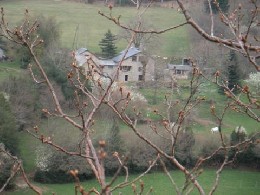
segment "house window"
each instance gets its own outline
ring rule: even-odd
[[[180,70],[176,70],[176,74],[182,74],[182,71]]]
[[[138,67],[138,71],[141,72],[143,71],[143,67]]]
[[[125,75],[125,81],[128,81],[128,75]]]
[[[137,56],[132,56],[132,61],[137,61]]]
[[[120,69],[121,71],[126,72],[131,70],[131,66],[121,66]]]
[[[107,66],[108,69],[113,69],[113,66]]]
[[[183,59],[183,65],[190,65],[190,60],[188,59]]]
[[[139,75],[138,78],[139,81],[142,81],[143,79],[143,75]]]

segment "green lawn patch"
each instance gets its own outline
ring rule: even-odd
[[[10,76],[12,75],[15,76],[19,75],[19,74],[21,70],[19,68],[19,63],[18,63],[15,61],[11,62],[0,62],[0,83],[2,82]]]
[[[98,14],[99,10],[103,11],[109,15],[109,9],[102,4],[90,4],[78,3],[60,0],[59,1],[55,0],[20,0],[18,1],[1,1],[1,6],[4,7],[7,19],[11,25],[16,25],[22,19],[25,9],[29,10],[31,15],[39,15],[41,14],[45,16],[55,17],[61,28],[62,34],[62,45],[70,49],[82,47],[86,47],[95,53],[100,51],[98,44],[99,42],[104,36],[109,28],[113,34],[119,34],[122,29]],[[186,27],[183,27],[176,30],[159,35],[160,44],[156,44],[157,48],[153,48],[154,54],[169,56],[181,54],[189,49],[189,44],[188,33]],[[149,24],[153,24],[154,28],[160,30],[180,23],[184,21],[183,16],[174,9],[168,8],[152,7],[147,10],[143,16]],[[112,13],[117,18],[120,14],[122,24],[126,24],[137,16],[138,13],[135,7],[114,7]],[[118,52],[126,47],[127,43],[125,40],[120,40],[117,44]],[[167,18],[166,20],[162,20],[162,18]]]
[[[220,195],[224,194],[233,195],[257,195],[260,190],[260,176],[259,172],[255,172],[236,170],[223,170],[225,171],[221,174],[219,186],[215,194]],[[175,194],[175,192],[168,177],[164,173],[160,172],[155,172],[148,174],[143,179],[145,186],[146,193],[152,186],[154,192],[151,194],[162,195]],[[55,192],[56,195],[74,194],[74,184],[70,183],[71,184],[50,184],[46,185],[40,184],[35,184],[41,187],[44,191],[46,195]],[[215,170],[207,170],[199,177],[199,181],[207,194],[210,190],[213,184],[215,176]],[[179,171],[171,171],[171,174],[178,186],[182,186],[184,181],[183,174]],[[93,187],[97,187],[97,183],[95,179],[82,182],[82,186],[87,190]],[[116,191],[115,190],[115,195],[122,191],[122,194],[127,195],[133,194],[130,186]],[[34,193],[27,189],[26,190],[8,193],[6,194],[18,195],[22,195],[24,194],[29,195]],[[131,175],[129,179],[131,180],[138,175]],[[191,194],[199,194],[195,189]],[[125,177],[119,177],[119,180],[123,181]],[[135,185],[140,189],[139,181]]]
[[[36,166],[35,162],[36,156],[35,150],[38,144],[41,144],[41,142],[37,140],[27,133],[28,132],[23,131],[22,132],[18,132],[19,136],[19,147],[20,155],[23,161],[23,165],[26,172],[31,172],[35,170]]]

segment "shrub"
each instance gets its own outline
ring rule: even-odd
[[[5,147],[3,143],[0,143],[0,188],[2,187],[10,176],[12,168],[13,168],[14,161],[12,160],[10,156],[9,156],[4,152],[6,152]],[[13,179],[9,182],[5,189],[7,190],[10,189],[14,188],[14,186]]]
[[[122,139],[120,135],[120,131],[119,127],[118,120],[117,118],[113,118],[113,124],[108,135],[107,139],[107,143],[105,149],[107,153],[108,154],[106,159],[105,160],[105,168],[106,172],[108,175],[112,175],[118,168],[120,165],[117,159],[112,155],[116,152],[120,155],[124,153],[125,149],[125,146]]]
[[[199,156],[204,157],[206,157],[210,155],[218,148],[220,144],[220,140],[216,136],[212,135],[214,136],[209,136],[206,141],[202,144],[202,147],[200,151],[199,152]],[[224,160],[224,155],[223,151],[219,151],[219,152],[215,154],[212,158],[207,161],[206,160],[206,165],[211,166],[215,166],[223,162]]]
[[[0,143],[3,143],[7,149],[8,150],[13,154],[17,154],[18,152],[18,142],[16,126],[14,121],[15,121],[14,115],[12,114],[11,109],[9,104],[2,93],[0,93]]]
[[[82,159],[82,158],[75,156],[69,156],[63,153],[55,151],[53,151],[49,148],[45,146],[42,146],[37,148],[37,153],[36,151],[37,156],[36,161],[37,170],[35,173],[34,177],[34,181],[44,183],[65,183],[74,181],[74,178],[69,175],[68,172],[69,170],[73,170],[77,169],[79,171],[78,175],[81,181],[94,177],[93,176],[92,172],[89,167],[88,168]]]
[[[176,147],[176,158],[183,164],[188,167],[192,166],[194,163],[194,158],[195,160],[193,153],[193,147],[195,144],[195,140],[194,135],[191,129],[189,128],[188,127],[185,131],[181,131],[179,132],[179,136]]]

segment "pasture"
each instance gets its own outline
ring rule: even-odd
[[[217,121],[215,117],[211,113],[210,107],[213,101],[216,107],[216,111],[219,115],[222,113],[224,105],[230,101],[227,97],[218,93],[218,88],[212,83],[207,82],[200,86],[198,91],[197,96],[204,97],[205,99],[201,104],[196,107],[190,115],[191,115],[193,121],[191,125],[193,132],[197,134],[211,134],[211,128],[217,126]],[[158,109],[164,116],[168,116],[167,115],[164,103],[165,99],[165,95],[169,96],[174,100],[178,100],[183,101],[188,98],[190,88],[189,87],[189,80],[180,80],[180,94],[168,88],[160,87],[155,96],[155,89],[151,87],[152,88],[144,88],[139,90],[145,97],[148,101],[150,107],[154,109]],[[230,110],[226,113],[223,123],[223,131],[228,137],[236,126],[240,125],[244,126],[249,134],[254,132],[259,131],[259,126],[258,122],[246,116],[246,114],[241,113]],[[156,98],[157,102],[156,104],[153,104],[154,98]],[[259,110],[255,112],[259,114]],[[155,114],[151,116],[156,117]],[[175,113],[178,113],[177,109]]]
[[[230,170],[226,169],[222,174],[220,178],[220,183],[218,188],[215,194],[220,195],[226,194],[231,195],[255,195],[259,194],[260,188],[260,176],[259,172],[255,172],[234,170]],[[164,173],[158,172],[153,172],[148,174],[141,179],[144,181],[145,192],[149,191],[151,187],[154,189],[152,194],[161,195],[166,195],[173,194],[174,190],[169,179]],[[74,183],[64,184],[37,184],[35,185],[42,187],[45,195],[53,193],[57,195],[65,195],[74,194]],[[214,181],[215,171],[211,170],[205,170],[202,174],[199,180],[202,184],[207,194],[209,192]],[[183,174],[179,171],[171,171],[171,174],[178,186],[182,186],[184,179]],[[5,194],[7,195],[33,195],[34,193],[28,189],[25,189],[21,191],[16,191]],[[97,187],[97,182],[93,179],[81,183],[86,190],[93,187]],[[122,194],[127,195],[133,194],[131,186],[121,189],[115,191],[115,194],[119,194],[120,191]],[[138,175],[131,175],[129,179],[130,181]],[[137,189],[140,189],[139,181],[136,182]],[[191,194],[198,194],[195,189]],[[120,176],[119,180],[123,181],[124,177]]]
[[[19,67],[17,62],[0,62],[0,83],[7,79],[11,75],[15,76],[20,75],[18,74],[22,71]]]
[[[111,29],[112,33],[118,35],[122,35],[122,30],[114,24],[98,14],[99,10],[107,14],[110,14],[109,9],[103,4],[90,4],[76,3],[60,0],[13,0],[9,1],[1,1],[1,5],[5,10],[5,15],[10,25],[17,25],[23,18],[25,9],[29,10],[31,16],[38,16],[42,15],[48,17],[54,17],[60,26],[62,35],[61,38],[62,45],[70,49],[85,47],[96,53],[100,52],[98,44],[99,42],[104,36],[108,29]],[[180,55],[186,55],[182,53],[188,50],[189,46],[189,42],[188,33],[186,27],[182,27],[173,31],[158,35],[158,41],[153,48],[153,54],[167,56]],[[173,26],[182,22],[184,17],[175,10],[170,8],[153,7],[144,12],[143,16],[149,28],[158,29],[163,29],[167,27]],[[135,7],[113,7],[112,14],[115,18],[121,15],[121,23],[127,25],[130,21],[135,19],[139,14]],[[117,42],[118,52],[125,48],[128,43],[122,39]],[[161,18],[168,18],[165,20],[161,20]]]

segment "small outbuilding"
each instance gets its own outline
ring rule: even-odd
[[[0,48],[0,61],[4,60],[6,57],[4,53],[3,49]]]
[[[167,68],[164,71],[165,79],[166,81],[170,81],[172,76],[173,76],[179,79],[187,79],[188,77],[188,76],[192,70],[193,69],[189,59],[184,59],[186,58],[182,59],[182,63],[180,64],[167,64]]]

